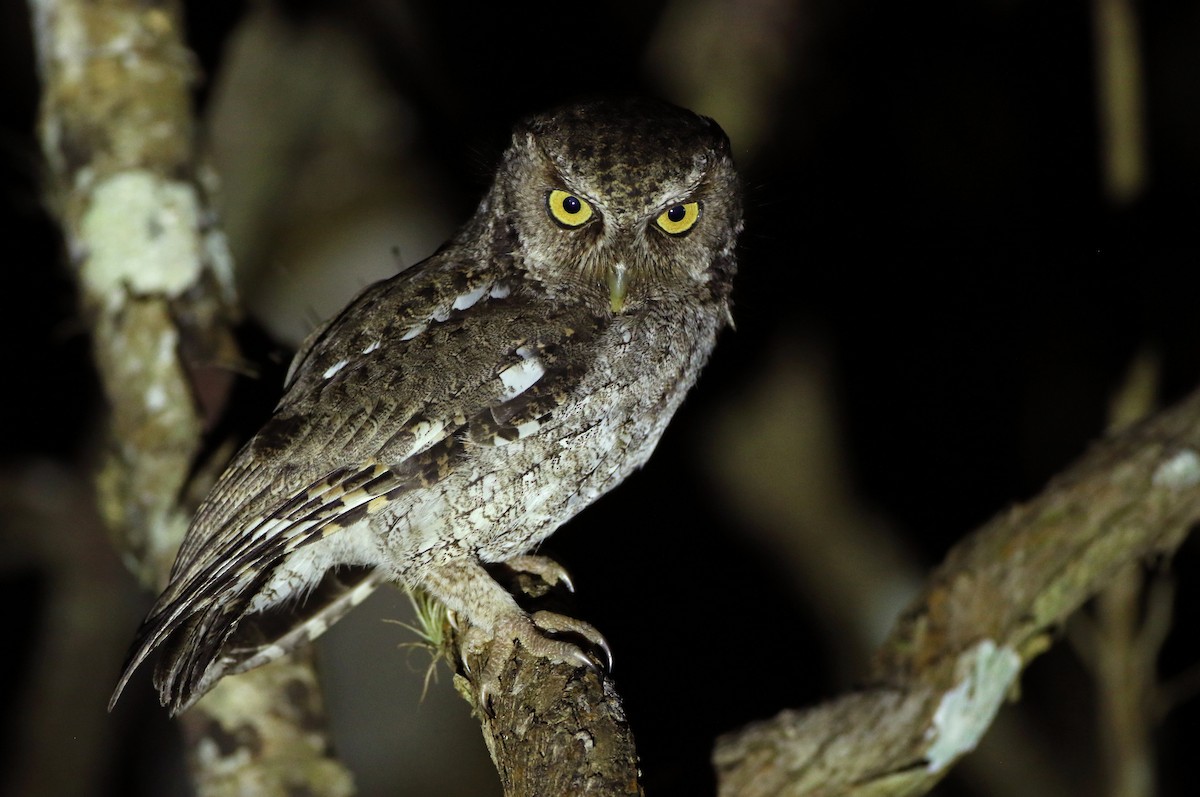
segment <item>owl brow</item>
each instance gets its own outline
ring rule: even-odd
[[[545,163],[544,175],[547,185],[547,190],[561,189],[582,196],[590,202],[595,204],[592,197],[588,192],[580,190],[568,177],[567,170],[545,147],[540,141],[531,138],[532,147]]]
[[[713,174],[706,164],[705,168],[701,169],[695,178],[689,182],[685,188],[662,203],[655,206],[661,211],[678,204],[682,204],[692,201],[699,201],[695,197],[705,189],[711,189],[713,185]]]
[[[564,175],[561,170],[556,169],[552,169],[552,173],[547,176],[546,184],[546,191],[561,190],[584,199],[590,204],[598,208],[603,208],[602,203],[598,202],[590,192],[581,189]]]
[[[653,206],[652,215],[656,215],[674,206],[686,204],[692,202],[700,202],[695,197],[698,192],[697,187],[692,189],[674,194],[670,196],[665,200],[656,204]]]

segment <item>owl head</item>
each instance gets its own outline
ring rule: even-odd
[[[726,135],[713,120],[677,107],[644,99],[588,102],[533,116],[517,126],[488,199],[494,220],[500,218],[523,271],[556,299],[585,302],[603,314],[633,312],[657,302],[679,300],[726,303],[735,266],[734,245],[742,224],[740,188]]]

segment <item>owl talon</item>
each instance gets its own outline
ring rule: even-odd
[[[507,634],[492,636],[481,626],[469,625],[462,638],[461,647],[461,660],[465,676],[475,682],[477,705],[478,709],[489,714],[493,713],[492,707],[496,697],[502,693],[500,682],[504,668],[511,657],[515,642]],[[470,665],[471,655],[481,655],[485,650],[487,656],[482,667],[477,673]]]
[[[610,647],[602,635],[590,624],[567,616],[546,611],[540,611],[531,616],[521,614],[502,624],[494,637],[489,637],[484,629],[472,626],[463,642],[464,653],[478,651],[485,644],[490,645],[487,660],[478,678],[479,705],[485,709],[490,708],[493,698],[501,692],[500,679],[517,643],[530,654],[556,663],[585,668],[597,674],[603,674],[612,668],[612,655]],[[582,637],[603,654],[603,664],[576,644],[566,640],[549,637],[545,633],[571,633]],[[464,666],[469,676],[471,670],[464,655]]]
[[[549,557],[537,555],[524,555],[514,557],[505,561],[504,566],[516,573],[521,573],[536,577],[550,587],[561,585],[566,588],[569,592],[574,593],[575,589],[572,579],[564,567]]]
[[[603,654],[603,672],[611,672],[613,665],[613,656],[611,648],[604,636],[592,625],[576,618],[548,611],[538,611],[532,615],[531,620],[537,628],[550,633],[571,633],[582,637]],[[573,646],[587,661],[587,666],[596,669],[596,661],[579,648]]]

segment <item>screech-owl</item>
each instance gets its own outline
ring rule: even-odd
[[[713,349],[718,332],[731,321],[729,299],[742,216],[740,192],[727,138],[713,120],[648,99],[581,103],[518,124],[492,185],[471,220],[430,258],[366,289],[307,339],[291,364],[280,403],[262,429],[242,448],[201,505],[184,539],[165,589],[142,624],[111,703],[153,649],[164,648],[153,680],[172,715],[188,707],[224,676],[266,663],[319,634],[385,580],[422,588],[501,642],[561,661],[589,662],[577,646],[542,632],[570,630],[603,644],[592,626],[555,614],[527,615],[482,566],[503,561],[553,579],[562,573],[551,562],[528,555],[547,535],[644,464]]]

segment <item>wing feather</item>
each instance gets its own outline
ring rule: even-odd
[[[433,301],[429,269],[373,285],[306,341],[289,370],[286,391],[270,421],[240,451],[199,509],[180,550],[167,587],[142,625],[113,697],[114,703],[132,673],[157,646],[166,648],[155,677],[163,702],[176,712],[188,707],[223,674],[279,654],[307,636],[293,627],[280,637],[229,651],[227,645],[259,593],[285,558],[305,545],[360,522],[404,492],[436,484],[471,448],[462,444],[501,445],[537,432],[549,424],[579,375],[562,349],[579,341],[583,318],[551,320],[516,289],[496,289],[494,280],[457,272],[449,282],[456,288]],[[355,587],[359,601],[382,577],[376,573]],[[325,617],[340,616],[332,604]],[[424,324],[415,336],[405,333]]]

